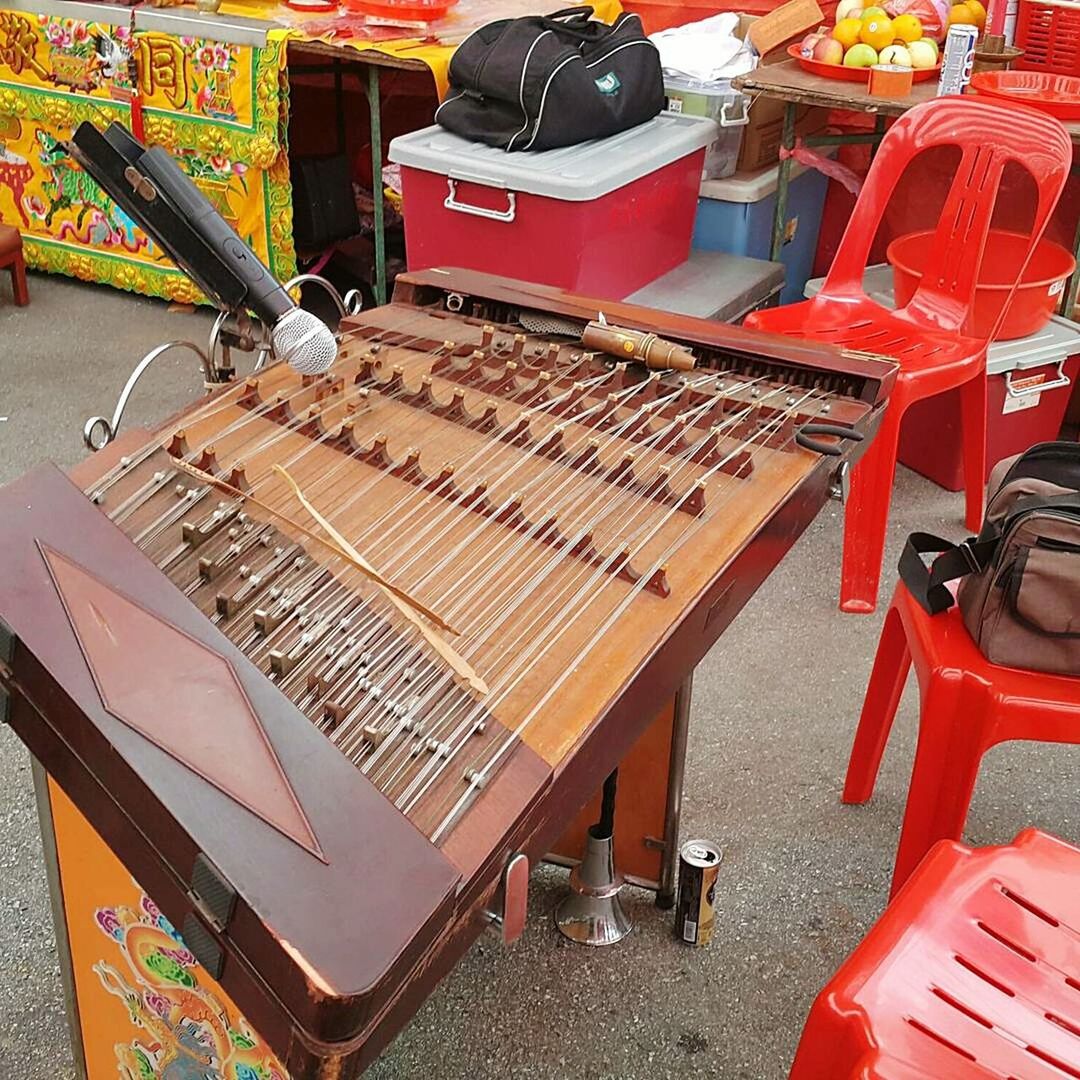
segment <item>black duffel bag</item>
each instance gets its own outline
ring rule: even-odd
[[[449,65],[449,94],[436,113],[437,123],[461,136],[508,150],[544,150],[608,136],[648,121],[664,108],[665,96],[659,54],[645,36],[639,15],[623,12],[612,26],[592,19],[593,7],[569,8],[548,16],[533,16],[497,21],[479,28],[458,47]]]

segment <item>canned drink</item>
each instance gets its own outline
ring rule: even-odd
[[[939,96],[961,94],[970,82],[974,60],[975,46],[978,36],[978,29],[975,25],[955,24],[948,29],[942,58],[938,92]]]
[[[680,850],[679,884],[676,911],[675,933],[679,940],[698,947],[707,945],[711,939],[714,922],[715,887],[722,855],[720,848],[708,841],[695,840],[685,843]]]

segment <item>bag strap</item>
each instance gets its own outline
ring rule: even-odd
[[[1067,510],[1080,517],[1080,492],[1055,496],[1030,495],[1018,499],[1001,525],[988,522],[978,537],[969,537],[958,545],[929,533],[916,532],[909,535],[899,560],[899,573],[904,584],[927,613],[933,615],[949,609],[955,601],[952,593],[947,587],[948,582],[985,570],[992,562],[1004,534],[1018,517],[1040,510]],[[928,568],[921,556],[932,553],[937,555]]]
[[[905,544],[899,563],[900,578],[925,611],[932,615],[947,611],[955,602],[952,592],[946,587],[948,582],[982,571],[991,564],[1002,535],[996,531],[992,537],[983,539],[971,537],[957,544],[931,534],[920,532],[910,534]],[[931,553],[938,555],[928,568],[922,556]]]

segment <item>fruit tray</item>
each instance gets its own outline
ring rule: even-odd
[[[1080,78],[1059,74],[1029,71],[978,72],[971,78],[971,86],[978,93],[1015,103],[1021,103],[1048,113],[1062,120],[1080,120]]]
[[[788,55],[795,59],[803,69],[813,74],[844,81],[867,83],[869,78],[869,67],[846,67],[842,65],[827,64],[801,55],[799,43],[788,46]],[[940,74],[940,64],[932,68],[913,69],[913,82],[918,83],[938,78]]]

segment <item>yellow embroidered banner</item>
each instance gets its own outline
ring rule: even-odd
[[[296,272],[291,227],[291,192],[284,141],[287,101],[284,85],[285,34],[272,32],[263,48],[132,30],[127,26],[0,9],[0,219],[22,229],[28,261],[32,266],[176,300],[201,300],[196,288],[68,156],[62,143],[83,119],[104,126],[115,119],[130,127],[133,97],[141,97],[146,138],[169,149],[208,198],[280,279]]]

